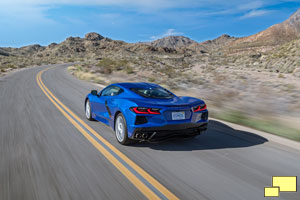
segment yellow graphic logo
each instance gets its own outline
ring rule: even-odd
[[[279,197],[279,193],[282,192],[297,192],[297,177],[295,176],[289,176],[283,177],[275,176],[273,177],[272,178],[272,187],[265,187],[264,190],[264,196],[267,197]]]

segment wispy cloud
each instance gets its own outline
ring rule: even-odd
[[[168,29],[167,31],[160,35],[155,36],[151,36],[150,38],[151,40],[155,40],[161,38],[169,36],[181,35],[184,33],[180,32],[179,32],[174,29]]]
[[[245,19],[250,18],[257,17],[269,14],[274,11],[270,10],[253,10],[249,12],[240,17],[240,19]]]
[[[249,10],[258,9],[264,6],[264,2],[262,1],[253,1],[251,2],[239,5],[237,8],[239,10]]]
[[[47,24],[51,25],[56,23],[54,19],[49,18],[46,14],[47,10],[51,8],[44,6],[14,6],[10,6],[2,7],[1,2],[0,4],[0,26],[6,26],[6,24],[10,26],[12,26],[16,25],[20,27],[24,26],[35,25]]]
[[[195,4],[196,0],[0,0],[0,18],[5,18],[10,19],[12,18],[17,20],[30,22],[33,21],[44,21],[49,17],[46,12],[54,8],[54,9],[58,7],[75,6],[95,6],[99,7],[104,6],[113,7],[121,10],[124,9],[130,12],[141,13],[146,13],[148,14],[158,12],[165,10],[176,8],[188,8]]]
[[[288,0],[270,0],[266,1],[258,0],[253,1],[251,0],[233,0],[229,1],[219,0],[0,0],[0,14],[4,13],[19,19],[28,18],[28,16],[38,19],[41,18],[46,18],[45,13],[48,10],[54,7],[65,6],[109,6],[124,9],[138,13],[157,14],[162,14],[168,12],[173,9],[177,10],[180,9],[180,12],[184,12],[188,9],[194,9],[191,12],[196,8],[202,11],[196,11],[201,15],[209,16],[233,14],[255,10],[254,12],[263,12],[261,11],[256,11],[264,6],[285,1]]]
[[[38,6],[61,5],[73,5],[92,6],[90,5],[99,6],[115,6],[131,8],[136,9],[150,10],[157,9],[157,10],[161,9],[165,9],[178,7],[182,7],[184,8],[194,4],[195,0],[25,0],[27,1],[21,0],[2,0],[0,1],[0,5],[1,7],[12,6],[16,7],[23,6]]]

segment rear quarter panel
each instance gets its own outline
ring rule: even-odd
[[[134,107],[138,105],[134,102],[125,98],[117,98],[115,99],[114,100],[114,105],[109,105],[109,107],[111,110],[112,115],[111,116],[110,125],[114,130],[114,123],[117,115],[121,112],[125,118],[126,120],[127,128],[129,129],[130,126],[134,124],[135,120],[135,115],[130,109],[130,107]]]

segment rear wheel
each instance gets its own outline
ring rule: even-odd
[[[122,113],[119,113],[116,118],[115,123],[115,135],[118,142],[123,145],[127,145],[133,143],[133,140],[129,139],[128,137],[128,133],[126,121]]]
[[[85,109],[85,114],[87,119],[91,121],[95,120],[93,119],[92,116],[91,108],[89,100],[86,100]]]

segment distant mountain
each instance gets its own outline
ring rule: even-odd
[[[204,41],[204,42],[198,44],[204,47],[209,50],[221,48],[225,46],[238,39],[239,38],[228,36],[230,35],[224,34],[219,37],[215,39],[211,40]]]
[[[174,48],[178,48],[187,47],[193,44],[197,44],[197,42],[187,37],[181,36],[169,36],[162,38],[151,42],[145,43],[155,47],[163,47]]]
[[[237,38],[224,34],[217,38],[212,40],[209,40],[199,43],[187,37],[181,36],[170,36],[155,40],[156,41],[149,42],[145,44],[147,44],[156,47],[165,47],[179,49],[188,49],[196,52],[197,53],[201,53],[210,51],[214,49],[221,48],[231,42],[237,39]]]
[[[300,9],[298,9],[295,13],[291,15],[288,19],[281,23],[272,26],[265,30],[258,33],[257,34],[242,38],[238,39],[233,43],[235,44],[248,43],[252,43],[253,46],[271,45],[275,45],[282,44],[297,38],[300,37]]]
[[[11,55],[27,57],[36,58],[40,58],[63,57],[67,58],[76,57],[80,58],[87,57],[103,56],[120,55],[144,54],[145,53],[151,54],[170,53],[178,53],[174,48],[163,47],[157,46],[150,46],[146,44],[140,43],[133,44],[111,39],[94,32],[88,34],[86,34],[84,38],[76,37],[69,37],[65,40],[60,43],[52,43],[47,46],[41,46],[37,44],[33,45],[26,46],[18,48],[0,48],[0,56],[7,56]]]

